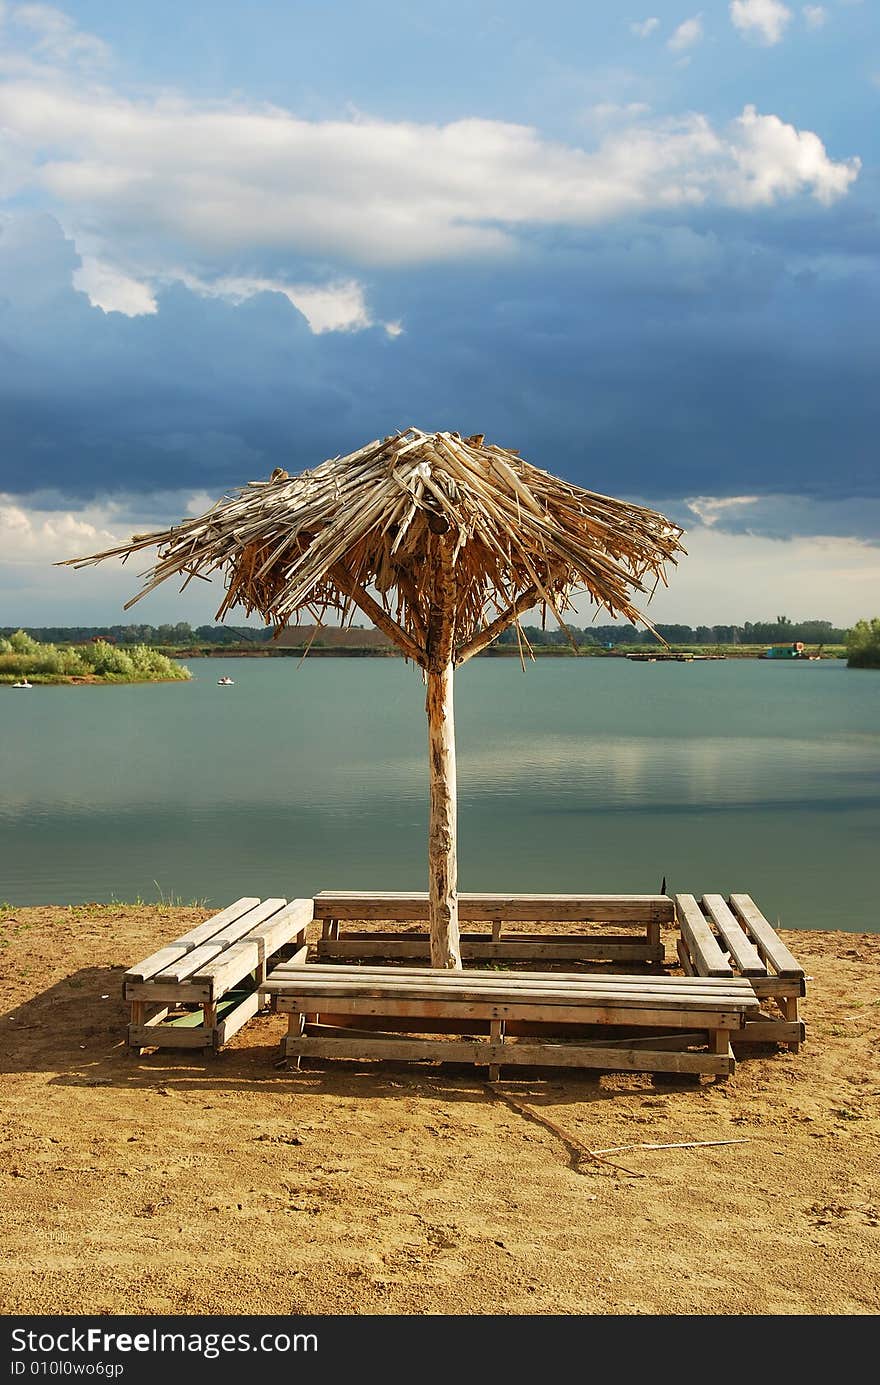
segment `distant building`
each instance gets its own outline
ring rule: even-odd
[[[270,642],[270,646],[285,648],[299,648],[307,646],[312,642],[312,648],[383,649],[394,647],[389,637],[374,627],[350,627],[342,628],[330,626],[320,627],[317,632],[314,625],[288,626],[278,637]]]

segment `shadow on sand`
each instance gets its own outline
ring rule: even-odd
[[[472,1066],[455,1064],[412,1064],[388,1061],[313,1060],[299,1071],[278,1059],[278,1044],[286,1029],[285,1018],[262,1013],[253,1018],[221,1053],[160,1050],[138,1056],[130,1052],[125,1040],[128,1010],[122,999],[123,967],[84,967],[0,1017],[0,1074],[47,1073],[51,1085],[124,1089],[250,1091],[262,1086],[299,1095],[315,1094],[393,1100],[415,1096],[481,1103],[494,1099],[492,1086]],[[616,1074],[551,1072],[546,1069],[510,1069],[500,1086],[535,1106],[607,1101],[634,1091],[691,1091],[700,1080],[689,1074]],[[753,1046],[752,1053],[773,1053],[772,1046]]]

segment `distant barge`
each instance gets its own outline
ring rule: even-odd
[[[723,654],[696,654],[688,652],[665,652],[661,651],[654,653],[641,652],[637,653],[628,653],[625,657],[629,660],[636,662],[648,662],[667,661],[686,662],[716,660],[723,660],[727,656]]]

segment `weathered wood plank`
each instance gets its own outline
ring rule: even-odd
[[[504,1022],[507,1037],[535,1038],[540,1040],[561,1039],[589,1046],[638,1046],[678,1048],[689,1045],[705,1045],[708,1031],[704,1028],[689,1031],[640,1025],[636,1027],[616,1026],[601,1037],[587,1036],[587,1032],[595,1027],[587,1023],[565,1025],[537,1021],[509,1020]],[[470,1039],[489,1034],[489,1022],[470,1018],[463,1025],[460,1020],[415,1018],[340,1014],[322,1010],[318,1021],[309,1020],[308,1029],[320,1034],[324,1029],[346,1031],[355,1029],[372,1037],[380,1037],[383,1033],[397,1036],[408,1033],[421,1034],[446,1033]],[[618,1038],[607,1037],[612,1031],[623,1036]]]
[[[180,982],[199,971],[221,953],[279,913],[286,905],[285,899],[273,898],[260,902],[243,916],[228,923],[208,940],[183,957],[176,960],[154,975],[153,980],[159,984]]]
[[[145,1025],[128,1025],[128,1043],[133,1046],[142,1047],[201,1048],[211,1047],[213,1043],[213,1030],[202,1027],[188,1029],[171,1026],[150,1027]]]
[[[311,961],[303,966],[282,960],[272,971],[269,981],[303,977],[307,980],[321,978],[337,978],[342,982],[368,977],[387,978],[391,981],[412,979],[438,985],[471,986],[480,985],[503,986],[531,983],[555,987],[570,985],[585,988],[637,985],[643,987],[675,989],[683,987],[689,994],[702,991],[708,994],[735,993],[750,994],[753,980],[736,976],[687,980],[679,976],[665,974],[599,973],[516,970],[499,971],[474,968],[451,975],[448,971],[419,966],[389,966],[379,963],[352,966]]]
[[[719,1054],[701,1052],[590,1047],[572,1044],[437,1040],[318,1037],[306,1036],[282,1039],[282,1054],[287,1057],[302,1057],[463,1062],[480,1065],[576,1067],[620,1071],[670,1072],[729,1075],[733,1053]]]
[[[603,1024],[697,1029],[736,1028],[743,1026],[748,1010],[757,1008],[757,1000],[753,997],[751,1006],[745,1001],[718,1001],[715,1008],[691,1008],[679,1010],[666,1006],[651,1008],[625,1002],[619,1004],[597,1003],[562,1004],[543,1007],[534,1001],[490,1001],[474,1002],[415,998],[399,999],[344,996],[336,994],[328,998],[332,1003],[324,1007],[313,994],[291,992],[273,997],[277,1012],[312,1014],[331,1009],[335,1012],[359,1015],[401,1016],[413,1019],[423,1016],[427,1018],[537,1020],[544,1016],[552,1023]]]
[[[258,992],[254,991],[242,1000],[240,1004],[227,1014],[216,1027],[215,1034],[215,1045],[218,1049],[230,1038],[261,1008],[262,1002]]]
[[[142,962],[127,970],[124,976],[123,981],[141,982],[148,980],[159,971],[208,940],[227,925],[243,917],[260,904],[260,899],[247,897],[237,901],[153,954]]]
[[[472,935],[461,935],[461,951],[463,960],[587,960],[623,962],[661,962],[666,953],[662,944],[641,943],[632,938],[591,939],[575,935],[553,939],[538,935],[508,935],[506,939],[498,942]],[[323,938],[317,942],[317,956],[324,958],[352,958],[385,957],[390,959],[430,957],[429,941],[425,936],[392,934],[349,934],[337,939]]]
[[[744,1027],[734,1035],[734,1042],[764,1042],[797,1043],[803,1042],[805,1038],[805,1026],[803,1021],[779,1020],[761,1018],[756,1020],[749,1019]]]
[[[608,990],[553,991],[547,988],[521,989],[483,988],[479,989],[424,987],[413,983],[391,986],[382,982],[375,984],[370,982],[326,985],[293,981],[289,985],[272,987],[267,993],[279,996],[293,993],[311,996],[315,1006],[333,1002],[337,996],[371,999],[405,999],[445,1000],[455,1003],[532,1003],[548,1007],[563,1006],[627,1004],[632,1007],[702,1010],[740,1005],[750,1009],[757,1008],[758,1002],[753,993],[745,997],[741,992],[712,995],[665,990],[643,991],[637,988]]]
[[[149,1027],[161,1024],[167,1016],[170,1008],[166,1005],[158,1007],[151,1007],[154,1011],[147,1019],[137,1017],[135,1005],[132,1005],[131,1022],[137,1024],[144,1023]]]
[[[369,989],[384,994],[415,987],[436,994],[460,994],[470,999],[481,994],[553,997],[575,1002],[580,997],[625,995],[677,997],[686,1001],[713,1003],[719,998],[732,997],[754,1002],[754,993],[749,981],[743,978],[686,978],[670,976],[592,975],[545,972],[509,972],[499,973],[471,970],[450,976],[449,972],[420,968],[369,966],[350,967],[312,962],[300,967],[283,963],[274,969],[264,986],[271,993],[295,987],[331,994],[341,991]]]
[[[245,976],[256,971],[260,965],[260,947],[256,941],[242,940],[233,944],[212,960],[208,961],[192,979],[208,986],[212,997],[216,999],[220,997]]]
[[[781,977],[774,974],[766,977],[748,977],[749,981],[757,996],[761,998],[796,998],[804,996],[806,992],[805,977]]]
[[[689,956],[696,972],[702,976],[728,977],[733,975],[733,969],[725,958],[694,896],[679,893],[675,898],[676,911],[679,929],[687,945]]]
[[[696,976],[696,972],[688,950],[687,944],[683,938],[679,937],[676,944],[677,954],[681,967],[687,977],[691,978]]]
[[[458,897],[460,919],[467,922],[490,921],[500,918],[507,922],[582,922],[646,924],[652,922],[672,924],[675,916],[673,899],[664,895],[515,895],[476,893],[460,893]],[[315,918],[330,917],[340,919],[427,922],[429,909],[428,892],[383,892],[321,891],[315,897]]]
[[[210,999],[210,987],[206,984],[195,985],[188,981],[177,984],[161,985],[149,981],[145,983],[136,982],[125,985],[124,998],[129,1001],[142,1000],[164,1003],[164,1002],[202,1004]]]
[[[804,970],[748,894],[730,894],[730,907],[753,941],[763,959],[779,975],[791,977],[804,975]]]
[[[795,998],[804,996],[806,992],[805,977],[782,977],[775,975],[750,976],[746,979],[758,998]],[[680,937],[677,941],[677,953],[680,964],[686,976],[695,977],[696,973],[691,962],[686,943]]]
[[[239,939],[245,942],[255,941],[260,949],[261,962],[270,957],[283,946],[295,939],[304,942],[307,928],[313,917],[313,901],[309,897],[292,900],[278,911],[257,924]]]
[[[293,938],[304,939],[307,925],[311,920],[312,900],[299,900],[281,909],[237,941],[233,942],[218,954],[207,957],[205,963],[192,972],[192,981],[209,985],[212,998],[218,999],[247,974],[258,969],[281,947]]]
[[[722,897],[717,894],[703,894],[702,905],[714,922],[737,968],[744,976],[757,975],[766,975],[766,968],[754,945],[750,941]]]

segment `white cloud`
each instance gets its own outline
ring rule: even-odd
[[[807,27],[812,30],[817,30],[823,27],[828,19],[828,12],[823,6],[819,5],[810,4],[802,7],[802,14]]]
[[[10,128],[20,160],[23,147],[32,155],[26,187],[60,202],[68,229],[89,228],[88,254],[100,261],[124,265],[127,277],[151,281],[165,271],[169,259],[198,259],[221,267],[263,247],[371,263],[428,262],[511,250],[515,228],[530,224],[595,225],[623,216],[709,203],[753,207],[805,192],[824,204],[843,194],[858,173],[858,161],[832,162],[818,136],[747,108],[740,119],[719,130],[702,114],[646,120],[626,111],[602,128],[596,148],[586,149],[547,140],[531,127],[491,120],[463,119],[442,126],[361,118],[310,123],[282,110],[200,106],[167,98],[136,101],[81,87],[13,80],[0,88],[0,124]]]
[[[81,31],[69,16],[53,6],[42,4],[19,4],[6,7],[6,18],[11,27],[27,31],[32,49],[37,57],[63,65],[104,66],[110,59],[111,53],[107,44],[94,35]],[[0,9],[0,22],[4,12]]]
[[[730,188],[733,202],[742,206],[768,205],[807,187],[821,204],[829,205],[844,193],[858,175],[860,163],[857,159],[838,164],[829,161],[821,140],[812,132],[799,130],[774,115],[764,116],[748,105],[736,122],[740,133],[732,157],[738,171]]]
[[[244,276],[226,276],[209,282],[182,275],[188,287],[206,296],[221,297],[235,303],[241,303],[261,293],[268,292],[281,294],[306,317],[313,332],[319,334],[329,331],[354,331],[374,325],[367,308],[362,286],[353,280],[321,285],[295,285],[275,279]]]
[[[240,303],[266,292],[282,294],[305,318],[315,335],[337,331],[357,331],[380,324],[390,336],[400,335],[402,328],[399,323],[376,323],[368,310],[363,285],[352,279],[321,284],[296,284],[277,279],[254,276],[224,276],[208,282],[182,272],[175,277],[202,296],[223,298],[232,303]]]
[[[293,284],[276,279],[254,276],[224,276],[209,282],[180,270],[162,275],[165,282],[182,282],[190,289],[206,297],[219,297],[238,305],[263,292],[282,294],[306,319],[313,334],[336,331],[357,331],[376,325],[367,308],[363,286],[353,279],[322,284]],[[87,294],[92,305],[108,312],[118,312],[131,317],[155,314],[158,310],[154,286],[137,280],[109,263],[84,254],[80,267],[73,272],[74,287]],[[380,323],[389,335],[398,336],[402,330],[400,323]]]
[[[629,26],[630,30],[635,36],[643,39],[648,37],[658,28],[660,23],[659,18],[655,17],[650,17],[642,21],[636,21],[630,22]]]
[[[667,43],[667,47],[673,52],[681,52],[695,45],[701,41],[704,35],[703,30],[702,14],[698,14],[681,23],[675,30]]]
[[[61,499],[42,496],[14,496],[0,492],[0,590],[6,624],[29,625],[182,621],[211,624],[223,592],[222,580],[192,583],[182,595],[174,583],[150,596],[126,614],[122,607],[142,587],[138,576],[148,565],[156,550],[146,550],[141,561],[111,561],[81,570],[53,566],[66,558],[95,552],[126,542],[132,533],[150,532],[184,514],[199,514],[218,497],[182,491],[94,502],[79,510],[65,506]],[[241,611],[231,617],[231,623],[245,623]]]
[[[90,507],[82,511],[34,509],[12,495],[0,493],[0,548],[4,563],[23,564],[50,564],[78,551],[89,552],[121,541],[125,538],[106,526],[113,507],[103,506]]]
[[[792,11],[779,0],[731,0],[730,15],[733,25],[745,36],[768,46],[774,45],[780,41],[792,17]]]
[[[74,287],[87,294],[92,305],[100,308],[106,312],[118,312],[130,317],[153,314],[157,311],[157,304],[151,287],[125,274],[111,265],[91,257],[83,256],[80,267],[73,274]]]
[[[695,516],[702,527],[720,532],[746,534],[767,539],[782,540],[794,537],[854,538],[872,545],[880,555],[880,496],[850,496],[837,499],[819,498],[801,494],[767,493],[762,495],[718,496],[705,495],[688,497],[684,500],[655,502],[655,507],[688,527]]]
[[[707,527],[713,527],[729,512],[733,510],[740,510],[744,507],[750,507],[758,501],[759,497],[755,496],[738,496],[734,497],[694,497],[686,501],[687,508]]]

